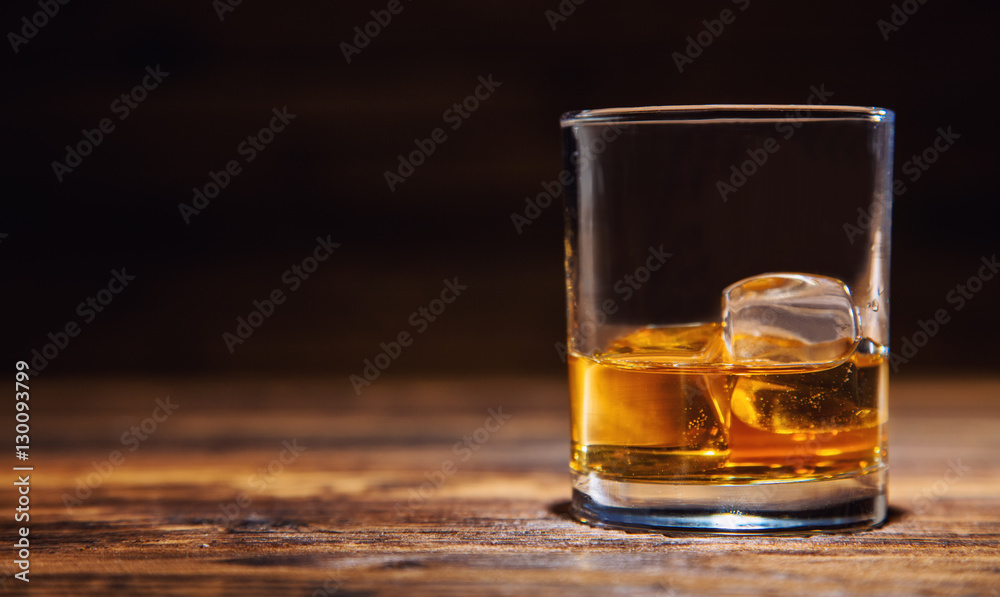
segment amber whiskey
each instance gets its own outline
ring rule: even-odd
[[[886,351],[869,340],[844,341],[838,346],[802,345],[782,338],[742,338],[742,342],[759,342],[764,348],[752,362],[736,362],[725,353],[722,324],[701,324],[688,326],[641,328],[623,336],[601,354],[569,354],[573,471],[619,481],[719,484],[736,484],[788,480],[819,480],[878,470],[886,458],[887,374]],[[816,356],[843,355],[816,363]]]

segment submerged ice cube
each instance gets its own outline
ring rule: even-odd
[[[714,323],[675,326],[646,326],[612,342],[605,355],[619,362],[653,366],[661,364],[696,363],[710,363],[717,360],[722,350],[722,339],[721,326]]]
[[[849,288],[841,281],[830,277],[792,273],[770,273],[751,277],[732,284],[723,291],[724,344],[729,357],[736,363],[761,364],[784,363],[819,363],[835,361],[848,356],[857,344],[859,327]]]

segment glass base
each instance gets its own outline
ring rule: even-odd
[[[851,476],[830,479],[723,485],[635,482],[610,480],[591,474],[575,473],[571,513],[577,520],[591,525],[629,530],[650,530],[664,532],[752,534],[809,534],[821,532],[840,532],[870,529],[883,523],[887,514],[886,480],[888,471],[884,468]]]

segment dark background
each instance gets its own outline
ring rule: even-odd
[[[106,287],[112,269],[125,267],[136,279],[48,364],[42,375],[277,373],[348,376],[402,331],[416,332],[409,315],[438,296],[445,280],[456,277],[469,289],[405,349],[383,378],[411,375],[498,374],[564,374],[553,345],[565,337],[561,201],[549,207],[519,235],[510,218],[561,171],[559,114],[581,108],[694,103],[802,103],[820,85],[834,94],[829,103],[883,106],[897,111],[896,174],[908,188],[895,202],[892,270],[892,348],[942,307],[953,317],[899,373],[994,370],[1000,280],[989,281],[960,312],[945,300],[948,292],[977,273],[981,257],[997,253],[997,18],[997,5],[928,0],[885,40],[876,21],[891,19],[893,1],[810,4],[753,0],[745,11],[727,1],[688,3],[586,1],[553,30],[544,14],[560,2],[411,2],[348,64],[339,48],[387,2],[242,2],[221,21],[210,0],[191,3],[69,2],[15,54],[9,43],[0,48],[3,70],[0,253],[4,283],[3,363],[26,359],[69,321],[84,323],[75,306]],[[310,254],[319,234],[342,246],[231,355],[221,337],[281,282],[281,273]],[[410,178],[390,193],[382,173],[438,126],[449,136]],[[177,207],[231,159],[240,159],[244,170],[187,226]],[[60,183],[51,165],[107,116],[117,128]],[[297,117],[252,163],[243,163],[236,146],[285,106]],[[737,18],[681,74],[671,56],[728,7]],[[458,130],[447,129],[441,114],[475,90],[478,77],[491,75],[502,84]],[[900,167],[949,126],[962,137],[918,180],[911,182]],[[171,74],[122,122],[109,105],[142,80],[146,65]],[[0,30],[20,32],[22,18],[40,11],[32,0],[4,2]]]

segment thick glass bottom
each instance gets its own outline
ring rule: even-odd
[[[750,534],[803,534],[865,530],[882,524],[887,516],[886,467],[865,473],[829,479],[724,485],[708,484],[657,483],[609,480],[596,475],[573,472],[574,486],[571,511],[574,518],[590,525],[633,530],[650,530],[664,532]]]

